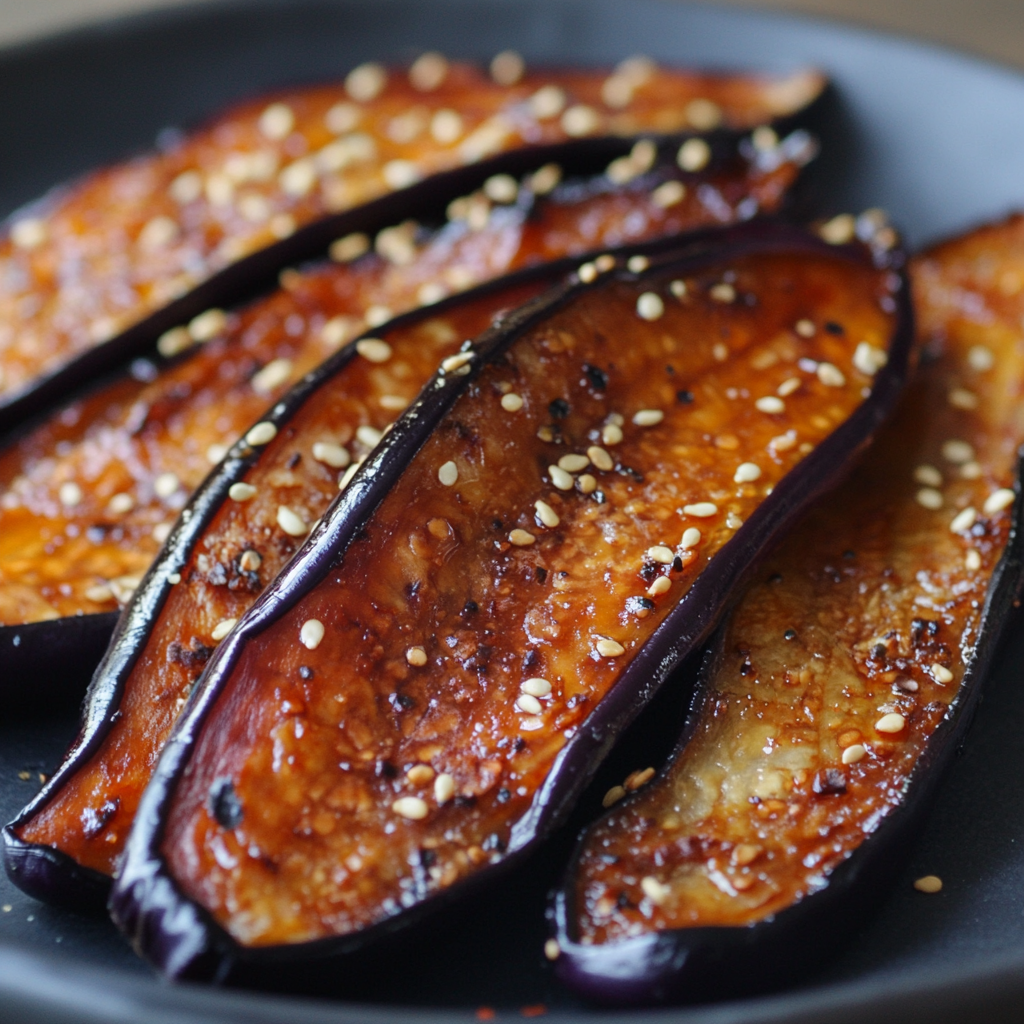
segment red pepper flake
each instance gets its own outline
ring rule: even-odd
[[[546,1014],[547,1010],[546,1006],[541,1003],[522,1007],[520,1012],[523,1017],[531,1018],[541,1016]]]
[[[489,1021],[495,1019],[495,1012],[493,1008],[486,1006],[481,1006],[476,1010],[475,1015],[476,1019],[482,1021]]]

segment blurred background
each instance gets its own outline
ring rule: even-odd
[[[1024,68],[1024,0],[741,0],[730,5],[781,9],[833,18],[896,31],[956,47]],[[0,45],[23,40],[61,28],[120,13],[185,3],[218,2],[214,0],[0,0]]]

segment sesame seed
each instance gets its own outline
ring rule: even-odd
[[[248,549],[244,551],[239,560],[239,568],[245,572],[256,572],[260,567],[262,563],[262,559],[258,552],[252,549]]]
[[[159,544],[163,544],[170,535],[172,528],[172,524],[164,522],[156,524],[153,528],[152,533],[153,539]]]
[[[957,439],[950,439],[943,443],[941,450],[943,457],[948,461],[955,464],[962,464],[973,460],[975,456],[975,451],[972,445],[965,441]]]
[[[858,344],[853,357],[853,364],[856,369],[867,376],[873,376],[888,363],[888,356],[885,351],[864,341]]]
[[[978,405],[978,397],[973,392],[963,388],[955,388],[950,390],[947,397],[949,404],[955,408],[965,411],[970,411],[976,409]]]
[[[272,217],[268,223],[268,227],[272,236],[278,239],[283,239],[291,236],[295,232],[297,224],[291,214],[281,213]]]
[[[525,693],[537,698],[549,696],[552,691],[551,683],[547,680],[541,677],[533,677],[524,681],[521,685],[521,690]]]
[[[435,52],[427,52],[420,56],[411,66],[409,72],[409,80],[415,89],[422,92],[434,91],[444,80],[448,72],[448,63],[442,54]]]
[[[802,383],[801,378],[793,377],[784,381],[777,389],[777,394],[782,397],[787,397],[799,389]]]
[[[705,140],[698,138],[692,138],[685,141],[681,146],[677,155],[677,163],[682,170],[692,173],[701,171],[707,166],[711,158],[711,148]]]
[[[937,682],[945,684],[953,681],[954,676],[952,672],[944,666],[938,663],[933,663],[929,669],[933,677]]]
[[[286,166],[279,175],[278,180],[282,189],[286,194],[297,198],[307,195],[316,183],[317,172],[314,163],[308,159],[300,159]]]
[[[630,257],[627,261],[627,269],[632,273],[639,274],[646,270],[650,264],[649,260],[645,255],[637,254]]]
[[[710,131],[718,127],[723,119],[723,112],[717,103],[705,98],[695,98],[688,103],[685,109],[686,116],[690,125],[701,131]]]
[[[434,113],[430,122],[430,132],[435,141],[443,145],[450,145],[457,141],[464,133],[464,125],[462,117],[454,110],[447,108],[442,108]]]
[[[668,547],[664,545],[656,545],[646,550],[646,558],[662,564],[671,564],[674,559],[674,552]]]
[[[541,88],[529,98],[528,105],[531,113],[537,120],[547,120],[560,114],[564,109],[567,101],[564,91],[559,87],[552,85],[548,85]]]
[[[568,491],[572,489],[574,485],[573,477],[566,471],[560,467],[555,465],[549,465],[548,470],[549,477],[553,485],[558,489],[564,491]]]
[[[418,786],[426,785],[433,781],[435,777],[435,772],[433,768],[425,764],[418,764],[410,768],[406,773],[406,779],[412,784]]]
[[[681,182],[673,180],[665,182],[654,189],[651,195],[652,201],[661,208],[667,209],[678,204],[684,200],[686,195],[686,186]]]
[[[470,351],[465,352],[460,352],[446,358],[441,363],[441,369],[446,373],[452,373],[469,364],[474,359],[474,353]]]
[[[865,746],[856,742],[843,750],[842,757],[842,763],[845,765],[855,764],[864,758],[867,752]]]
[[[364,424],[357,428],[356,433],[356,439],[364,446],[371,449],[375,447],[383,437],[383,433],[379,430],[369,425]]]
[[[291,360],[284,358],[280,358],[271,361],[252,377],[250,382],[255,392],[267,396],[289,380],[293,371],[293,364]]]
[[[361,464],[362,460],[358,462],[354,462],[348,466],[339,481],[339,490],[344,490],[353,478]]]
[[[683,510],[684,514],[700,518],[708,518],[718,514],[718,508],[714,503],[708,502],[700,502],[698,503],[684,505]]]
[[[923,507],[930,510],[937,510],[943,506],[943,498],[941,493],[937,489],[926,487],[918,490],[915,496],[917,502]]]
[[[458,467],[454,461],[450,460],[441,465],[438,471],[438,478],[441,484],[448,486],[454,485],[458,479]]]
[[[545,958],[550,961],[557,960],[561,953],[560,947],[557,940],[552,938],[545,941],[543,949]]]
[[[961,465],[959,469],[959,474],[962,479],[971,480],[980,478],[983,472],[982,466],[977,461],[971,460]]]
[[[816,329],[813,321],[806,319],[800,319],[795,325],[795,331],[800,337],[809,338],[814,336]]]
[[[726,518],[726,526],[731,529],[737,529],[743,525],[743,519],[733,512],[728,512]]]
[[[504,410],[510,412],[516,412],[522,409],[524,403],[522,398],[518,393],[510,392],[502,396],[501,401],[501,405]]]
[[[830,387],[841,387],[845,385],[846,379],[841,370],[833,364],[826,362],[821,362],[817,365],[816,374],[821,383]]]
[[[30,250],[36,248],[46,240],[48,232],[45,222],[36,218],[28,218],[15,222],[10,231],[10,238],[14,245],[21,249]]]
[[[512,86],[519,82],[525,73],[525,63],[521,55],[513,50],[505,50],[496,55],[490,63],[490,75],[496,83],[503,86]]]
[[[653,292],[644,292],[638,297],[636,305],[636,312],[643,319],[647,321],[654,321],[660,318],[664,312],[664,303],[660,296]]]
[[[547,195],[560,183],[562,176],[562,168],[556,164],[546,164],[533,173],[528,180],[529,187],[535,195]],[[597,264],[600,271],[601,270],[599,257]]]
[[[421,667],[426,665],[428,659],[425,649],[419,646],[414,646],[407,649],[405,655],[406,660],[409,665],[415,667]]]
[[[580,454],[568,454],[559,458],[558,465],[559,467],[571,473],[579,472],[586,468],[589,464],[590,460],[588,456]]]
[[[653,426],[661,423],[664,418],[664,413],[662,410],[650,409],[643,409],[634,414],[632,421],[635,425],[643,427]]]
[[[976,510],[972,507],[967,507],[956,515],[950,524],[950,530],[955,533],[960,533],[969,530],[974,524],[977,518]]]
[[[392,348],[386,341],[376,338],[363,338],[356,342],[355,348],[359,355],[373,363],[380,364],[388,361],[392,355]]]
[[[597,480],[592,474],[584,473],[577,478],[577,486],[581,493],[590,494],[594,492],[597,488]]]
[[[697,546],[700,542],[702,538],[701,532],[697,528],[691,527],[686,529],[683,533],[680,546],[685,550],[689,550]]]
[[[308,650],[314,650],[319,646],[325,635],[325,628],[322,622],[316,619],[310,619],[304,622],[300,630],[300,641]]]
[[[153,487],[156,495],[161,498],[167,498],[173,495],[179,488],[180,482],[177,476],[173,473],[168,472],[158,475],[155,480]]]
[[[1004,487],[993,492],[985,501],[983,508],[985,514],[992,515],[1001,511],[1011,506],[1015,500],[1015,492]]]
[[[605,794],[602,800],[602,807],[609,808],[623,798],[627,792],[622,785],[617,785],[610,788]]]
[[[342,237],[333,242],[329,248],[329,256],[333,261],[341,263],[348,263],[357,259],[370,250],[370,239],[365,233],[357,232]]]
[[[186,205],[198,199],[203,189],[203,183],[201,175],[196,170],[188,170],[178,175],[170,184],[169,193],[176,202],[182,205]]]
[[[641,879],[640,886],[645,896],[652,903],[659,906],[665,903],[671,894],[671,890],[669,886],[664,885],[652,876],[646,876]]]
[[[965,557],[965,567],[970,571],[976,571],[981,568],[981,557],[977,550],[973,550],[968,551]]]
[[[637,770],[631,773],[625,780],[623,785],[626,790],[631,792],[640,788],[648,782],[655,774],[655,770],[652,766],[641,770]]]
[[[648,595],[654,597],[659,596],[667,592],[671,587],[671,579],[667,576],[661,576],[656,578],[647,591]]]
[[[158,338],[156,347],[160,355],[166,358],[171,358],[194,345],[194,339],[186,327],[180,326],[169,330]]]
[[[903,731],[905,724],[905,719],[901,714],[895,713],[889,713],[882,716],[875,724],[876,731],[889,734],[895,734]]]
[[[437,803],[441,805],[447,802],[454,796],[455,790],[455,783],[452,775],[445,773],[440,773],[434,781],[434,796]]]
[[[312,447],[312,454],[314,459],[332,468],[339,469],[348,466],[351,460],[350,454],[346,448],[333,442],[315,442]]]
[[[556,528],[560,523],[560,518],[551,506],[542,500],[538,500],[534,502],[538,520],[547,528]]]
[[[751,141],[755,149],[761,152],[769,152],[777,147],[779,143],[779,139],[777,134],[769,125],[760,125],[751,134]]]
[[[823,224],[819,230],[820,237],[829,244],[836,245],[846,244],[852,241],[855,236],[856,226],[855,218],[849,214],[840,214]]]
[[[598,274],[597,268],[593,262],[588,262],[581,265],[576,272],[581,282],[586,283],[591,283],[597,278]]]
[[[604,471],[609,471],[613,469],[614,463],[609,453],[604,449],[596,445],[588,448],[587,453],[587,457],[597,469]]]
[[[158,251],[171,243],[178,237],[180,230],[178,223],[166,216],[159,216],[151,219],[144,225],[139,234],[138,241],[140,247],[148,251]]]
[[[381,170],[384,180],[390,188],[397,190],[407,188],[421,180],[422,174],[418,166],[412,161],[401,159],[395,159],[385,163]]]
[[[756,409],[761,412],[769,414],[782,414],[785,410],[785,403],[778,397],[769,395],[757,399],[754,404]]]
[[[938,876],[932,875],[928,875],[917,878],[913,884],[916,890],[927,894],[935,894],[941,891],[943,886],[942,880]]]
[[[257,488],[250,484],[243,482],[235,482],[229,489],[229,496],[232,500],[240,502],[248,501],[255,496],[257,492]]]
[[[195,342],[203,342],[211,340],[223,332],[227,325],[227,316],[223,310],[214,308],[206,311],[193,318],[188,325],[189,334]]]
[[[709,293],[712,299],[723,304],[728,304],[734,302],[736,298],[736,291],[733,285],[728,283],[720,283],[715,285],[710,289]]]
[[[745,462],[738,467],[734,475],[734,482],[739,483],[753,482],[761,477],[761,469],[757,464],[750,462]]]
[[[98,584],[85,589],[83,596],[88,600],[95,603],[103,603],[113,599],[113,593],[108,584]]]
[[[614,269],[616,261],[614,257],[609,254],[602,254],[597,257],[594,262],[595,266],[600,273],[606,273]]]
[[[620,426],[614,423],[607,423],[602,429],[602,440],[605,445],[612,446],[619,444],[623,439],[623,433]]]
[[[599,638],[596,642],[595,646],[597,653],[603,657],[610,658],[617,657],[625,653],[625,648],[617,642],[608,638]]]
[[[543,707],[537,698],[527,693],[522,693],[516,701],[516,708],[525,713],[533,715],[537,715],[542,712]]]
[[[258,128],[265,137],[272,140],[281,140],[291,133],[295,123],[295,117],[291,108],[285,104],[280,102],[269,105],[261,114],[258,121]]]
[[[688,289],[686,283],[681,280],[675,280],[670,282],[669,289],[673,295],[680,299],[684,298],[687,294]]]
[[[541,717],[535,716],[525,716],[520,719],[518,724],[520,731],[536,731],[544,728],[544,721]]]
[[[211,633],[211,638],[215,641],[220,641],[229,634],[237,622],[237,618],[228,618],[221,621],[215,625]]]
[[[982,345],[975,345],[970,348],[967,355],[967,360],[969,367],[977,372],[985,372],[991,369],[995,363],[995,357],[990,349]]]
[[[358,66],[349,72],[345,80],[345,89],[351,98],[359,102],[369,102],[376,98],[385,87],[387,78],[385,69],[378,63],[368,62]]]
[[[230,450],[229,446],[222,444],[215,443],[208,446],[205,455],[208,462],[212,465],[217,465],[223,460]]]
[[[128,512],[134,507],[135,503],[134,499],[131,494],[123,493],[119,493],[112,496],[107,506],[110,512],[114,514],[123,514]]]
[[[407,820],[416,821],[422,820],[428,816],[429,808],[425,801],[417,797],[406,796],[395,800],[392,805],[392,811]]]
[[[276,519],[278,524],[284,532],[291,536],[296,537],[306,536],[308,529],[306,524],[299,515],[287,506],[282,505],[278,507]]]
[[[512,530],[509,535],[508,539],[514,546],[521,547],[529,546],[535,543],[537,537],[525,530],[516,528]]]
[[[923,464],[916,467],[914,471],[913,477],[915,481],[925,486],[934,488],[941,487],[943,482],[943,478],[941,472],[934,466],[927,464]]]

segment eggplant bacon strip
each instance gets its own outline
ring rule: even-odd
[[[1021,585],[1019,507],[1015,512],[1019,447],[1024,441],[1024,349],[1019,332],[1024,306],[1024,220],[1018,217],[940,246],[916,259],[913,270],[922,364],[897,416],[844,488],[824,501],[770,560],[730,618],[703,682],[705,692],[681,746],[659,778],[590,829],[583,841],[559,903],[562,976],[583,993],[616,1001],[692,998],[734,991],[739,980],[762,987],[800,972],[851,930],[882,876],[896,872],[927,794],[963,736],[999,634]]]
[[[607,175],[564,183],[542,198],[534,194],[536,173],[517,191],[513,179],[504,182],[506,204],[497,204],[481,191],[458,203],[451,222],[433,235],[420,231],[381,232],[374,252],[342,265],[286,274],[283,290],[244,311],[227,315],[222,334],[152,379],[152,364],[137,365],[134,375],[63,411],[0,461],[0,477],[10,488],[0,501],[0,581],[0,652],[11,687],[31,669],[38,684],[40,668],[48,659],[63,683],[72,663],[93,671],[113,624],[99,615],[130,599],[189,493],[229,448],[289,386],[380,317],[405,312],[439,281],[463,288],[535,263],[718,222],[725,210],[735,220],[751,208],[775,210],[814,147],[805,133],[799,132],[698,180],[670,166],[644,169],[650,154],[636,158],[637,176],[617,184]],[[248,517],[250,532],[271,523],[273,543],[260,535],[250,554],[237,545],[235,520],[192,521],[189,545],[179,539],[171,555],[182,579],[158,617],[148,599],[141,599],[122,628],[140,653],[137,665],[120,653],[103,666],[90,693],[86,729],[45,791],[24,815],[25,837],[48,846],[44,870],[59,874],[55,851],[64,851],[75,881],[66,887],[49,882],[31,891],[46,898],[100,903],[150,770],[183,701],[214,645],[211,635],[218,623],[241,617],[301,541],[274,525],[278,505],[298,510],[306,523],[320,518],[337,491],[337,478],[370,450],[378,433],[389,427],[443,358],[490,323],[438,321],[438,333],[421,352],[392,347],[394,356],[369,368],[359,363],[333,378],[333,421],[312,449],[264,449],[251,467],[234,462],[208,484],[217,494],[234,482],[256,488],[255,498],[235,511]],[[82,646],[81,625],[92,620],[103,639],[92,664]],[[100,873],[89,882],[77,874],[78,865]],[[30,664],[20,673],[10,664],[13,654]],[[20,624],[37,621],[36,639]],[[60,501],[73,488],[74,504]]]
[[[530,847],[562,819],[612,740],[681,657],[705,637],[733,585],[788,518],[835,479],[896,399],[909,347],[909,306],[900,275],[874,264],[865,246],[837,249],[794,227],[758,224],[717,232],[668,255],[635,255],[603,273],[595,264],[507,317],[452,356],[362,467],[305,545],[213,654],[143,796],[110,905],[137,948],[172,976],[217,976],[227,962],[262,970],[265,960],[341,951],[379,939],[462,882]],[[308,450],[326,428],[309,404],[294,428],[276,442],[282,454]],[[804,322],[839,326],[806,332]],[[884,265],[900,253],[877,253]]]
[[[309,87],[247,102],[154,153],[93,174],[13,216],[0,240],[0,428],[80,383],[83,375],[115,364],[182,320],[239,298],[247,282],[323,250],[343,230],[360,231],[376,217],[379,228],[425,200],[443,203],[486,177],[490,168],[519,173],[541,153],[568,155],[627,148],[620,140],[633,136],[743,131],[793,114],[820,94],[825,80],[812,71],[778,78],[698,75],[635,61],[613,72],[581,71],[526,72],[509,64],[496,80],[473,67],[428,53],[406,72],[367,63],[351,71],[343,83]],[[700,137],[681,158],[684,169],[697,170],[708,159],[709,143]],[[395,198],[375,213],[366,206],[391,195]]]

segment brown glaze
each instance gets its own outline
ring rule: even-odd
[[[558,753],[720,548],[790,468],[860,405],[872,379],[850,363],[860,340],[885,350],[894,320],[880,308],[895,285],[888,274],[829,255],[771,253],[708,268],[672,287],[669,279],[610,282],[581,294],[524,334],[459,397],[324,581],[247,642],[213,706],[168,812],[161,851],[178,885],[244,946],[301,942],[365,928],[502,858],[515,823],[530,809]],[[310,408],[296,436],[306,448],[322,431]],[[809,338],[794,329],[805,318],[819,326]]]
[[[592,828],[581,850],[575,885],[574,941],[595,945],[659,930],[746,925],[763,920],[828,885],[830,875],[898,806],[935,730],[959,696],[960,681],[975,652],[985,593],[1010,532],[1017,448],[1024,440],[1024,347],[1019,333],[1024,306],[1024,219],[1018,218],[933,249],[913,263],[923,364],[899,414],[843,489],[820,505],[764,567],[728,623],[708,694],[684,748],[655,782]]]
[[[417,62],[409,73],[364,64],[342,83],[301,89],[244,103],[163,151],[99,172],[43,201],[36,209],[15,217],[0,242],[0,401],[18,395],[83,352],[113,338],[229,266],[325,216],[348,210],[436,174],[514,149],[559,143],[584,136],[752,126],[796,110],[822,90],[821,76],[810,73],[775,79],[702,76],[634,63],[614,73],[559,71],[530,73],[507,85],[498,85],[475,68],[438,59]]]

